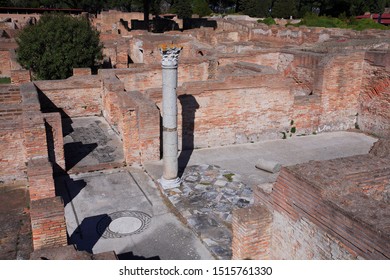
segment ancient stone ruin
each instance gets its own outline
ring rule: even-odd
[[[59,177],[62,183],[72,181],[71,175],[99,171],[103,172],[138,165],[147,170],[147,163],[160,160],[168,151],[162,149],[164,132],[176,130],[164,123],[163,74],[159,47],[165,43],[182,47],[177,72],[177,142],[179,151],[192,151],[231,145],[254,144],[267,140],[287,139],[347,130],[371,135],[377,142],[371,152],[328,160],[306,162],[282,167],[269,182],[259,182],[245,187],[226,171],[217,171],[218,167],[202,166],[195,168],[200,180],[206,171],[218,180],[191,185],[191,175],[182,187],[189,191],[199,191],[199,198],[210,193],[210,185],[220,184],[213,200],[232,182],[237,182],[232,187],[241,197],[253,195],[253,202],[233,200],[231,210],[221,210],[224,237],[231,247],[221,254],[222,258],[249,259],[390,259],[389,213],[390,163],[389,143],[390,131],[390,32],[373,30],[359,31],[317,28],[270,26],[251,21],[217,18],[215,27],[206,27],[156,34],[134,29],[124,23],[140,19],[140,15],[108,11],[91,20],[100,31],[107,67],[93,76],[90,69],[74,69],[74,75],[66,80],[30,81],[29,72],[20,68],[15,59],[15,44],[10,23],[0,25],[4,32],[0,39],[0,75],[11,78],[13,84],[0,86],[0,184],[2,189],[22,192],[24,196],[23,226],[15,225],[22,239],[32,243],[32,248],[22,250],[33,253],[31,258],[39,258],[40,250],[59,248],[69,251],[64,206],[70,203],[58,193]],[[190,202],[179,199],[179,191],[161,192],[184,222],[190,226],[195,216],[179,206]],[[6,15],[19,25],[23,19],[18,15]],[[78,255],[73,252],[69,258],[91,258],[91,255]],[[209,237],[202,242],[209,248],[214,246]],[[31,239],[23,235],[31,223]],[[105,253],[100,258],[116,258],[113,254]],[[176,177],[164,173],[165,180]],[[218,249],[211,252],[218,259]]]

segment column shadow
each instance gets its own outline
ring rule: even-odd
[[[192,154],[195,147],[194,144],[195,117],[196,110],[200,107],[194,96],[185,94],[178,97],[182,108],[181,114],[182,120],[182,146],[180,154],[178,158],[179,172],[178,176],[181,177],[184,171],[187,166]]]

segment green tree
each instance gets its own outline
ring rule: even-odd
[[[241,12],[247,15],[254,17],[266,17],[270,16],[270,11],[272,7],[272,0],[239,0],[239,7]]]
[[[173,12],[175,12],[179,18],[183,19],[184,18],[191,18],[192,16],[193,11],[192,10],[191,0],[175,0],[173,6]]]
[[[272,16],[278,18],[289,18],[290,16],[294,16],[294,18],[297,14],[297,5],[296,0],[276,0],[273,5],[272,10]]]
[[[209,7],[208,1],[204,0],[193,0],[192,10],[194,14],[196,14],[202,17],[210,15],[212,12],[212,11]]]
[[[33,71],[35,79],[64,79],[72,75],[72,69],[79,67],[93,67],[102,57],[102,46],[99,40],[99,35],[97,31],[92,28],[88,20],[80,17],[78,18],[60,14],[44,14],[36,25],[24,28],[20,33],[17,39],[18,46],[17,53],[18,62],[24,67]]]

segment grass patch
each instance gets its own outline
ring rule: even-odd
[[[276,24],[275,20],[271,17],[268,17],[262,20],[260,19],[256,22],[260,23],[263,23],[267,25],[276,25]]]
[[[319,16],[315,14],[306,14],[300,22],[296,24],[288,24],[294,26],[299,26],[304,25],[310,27],[340,28],[351,29],[355,30],[360,31],[367,29],[374,29],[389,30],[390,28],[378,23],[371,19],[362,19],[358,20],[354,17],[348,18],[344,17],[336,18],[325,16]]]
[[[11,82],[11,78],[7,77],[0,77],[0,84],[10,84]]]
[[[233,176],[236,174],[230,173],[222,175],[229,181],[227,182],[232,182],[233,180]]]

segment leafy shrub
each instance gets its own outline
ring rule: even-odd
[[[82,67],[94,67],[98,61],[102,58],[102,46],[99,41],[99,34],[96,30],[92,28],[88,20],[84,18],[71,16],[60,14],[44,14],[36,25],[26,27],[20,33],[17,39],[18,46],[17,53],[18,62],[27,69],[32,70],[35,79],[45,79],[49,80],[56,79],[64,79],[71,76],[73,68]]]
[[[271,17],[268,17],[262,20],[258,20],[259,23],[263,23],[267,25],[274,25],[276,24],[275,20]]]

